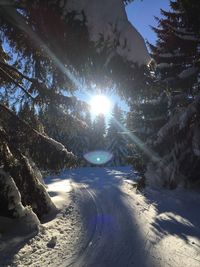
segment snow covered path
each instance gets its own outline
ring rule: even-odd
[[[61,266],[88,267],[113,267],[136,266],[140,267],[169,266],[177,267],[184,266],[200,266],[200,217],[197,212],[200,202],[200,198],[199,193],[183,191],[153,190],[146,190],[145,195],[136,194],[130,182],[126,180],[126,174],[130,172],[129,168],[110,169],[108,168],[85,168],[77,170],[71,171],[70,175],[75,189],[76,196],[84,226],[85,238],[84,244],[80,244],[79,253],[70,261],[66,262]]]
[[[131,266],[142,267],[200,267],[200,215],[199,211],[200,201],[200,193],[192,191],[180,189],[172,191],[161,189],[157,190],[148,188],[142,193],[137,193],[133,187],[133,181],[126,179],[131,170],[128,166],[120,168],[85,168],[66,170],[58,176],[48,177],[46,181],[50,195],[60,211],[54,219],[42,225],[39,233],[31,239],[27,237],[20,244],[15,238],[0,242],[0,267],[22,267],[26,266],[35,267],[65,267],[69,266],[76,267],[127,267]],[[12,244],[13,248],[15,243],[17,244],[14,255],[7,248]]]
[[[97,168],[92,168],[89,173],[88,171],[84,174],[84,170],[77,171],[71,174],[71,177],[74,182],[76,197],[78,200],[80,210],[84,219],[85,232],[87,237],[83,246],[83,251],[71,262],[73,266],[79,267],[84,266],[88,267],[92,266],[99,267],[113,266],[117,267],[126,266],[153,266],[149,264],[148,256],[144,257],[144,250],[145,244],[140,236],[138,224],[134,214],[134,209],[128,195],[121,190],[121,187],[126,173],[121,169],[117,171],[109,169]],[[66,262],[62,265],[66,267]],[[67,266],[70,265],[68,261]]]

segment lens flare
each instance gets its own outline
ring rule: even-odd
[[[104,164],[108,162],[112,159],[113,155],[110,152],[101,150],[96,150],[98,151],[92,151],[85,154],[84,157],[88,162],[96,165],[100,165]]]
[[[91,113],[95,115],[103,114],[106,115],[110,113],[111,106],[111,102],[110,102],[109,98],[104,95],[97,95],[93,97],[90,102],[91,109]]]

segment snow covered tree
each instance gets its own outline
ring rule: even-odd
[[[76,155],[78,159],[77,164],[80,163],[83,158],[84,153],[88,152],[90,149],[89,141],[91,136],[91,124],[90,126],[84,121],[86,117],[80,114],[81,111],[87,113],[87,105],[81,101],[78,101],[79,105],[79,110],[76,109],[75,104],[73,106],[73,111],[70,107],[69,110],[71,111],[70,114],[67,112],[60,106],[49,104],[45,109],[40,111],[39,117],[44,127],[45,132],[51,137],[60,142],[67,147],[69,151],[72,151],[74,155]],[[81,118],[83,119],[78,119],[78,117]]]
[[[9,105],[14,103],[17,105],[27,103],[38,110],[53,107],[61,108],[66,114],[66,120],[73,120],[73,98],[66,96],[68,92],[88,87],[93,83],[102,86],[113,83],[117,85],[119,89],[126,88],[127,92],[133,88],[132,81],[139,81],[140,67],[149,62],[150,58],[143,39],[133,26],[128,21],[125,10],[125,2],[120,0],[104,1],[92,1],[90,6],[87,1],[80,1],[46,0],[30,1],[10,0],[1,2],[0,15],[0,69],[1,99],[5,98]],[[1,151],[0,156],[2,169],[0,179],[3,189],[0,194],[1,205],[0,210],[1,215],[13,217],[22,215],[23,206],[30,205],[39,218],[51,209],[52,205],[44,187],[39,182],[39,178],[30,163],[33,161],[40,169],[58,169],[65,166],[69,167],[73,165],[75,160],[74,156],[70,153],[59,143],[34,129],[27,117],[25,122],[8,110],[5,106],[1,105],[0,120],[0,126],[2,137],[0,141]],[[9,194],[10,189],[15,196]],[[30,187],[32,190],[29,196]]]
[[[147,170],[145,176],[149,184],[158,184],[174,189],[180,184],[187,186],[199,186],[199,163],[200,159],[199,150],[199,57],[199,45],[200,40],[199,35],[198,21],[193,16],[199,8],[199,3],[192,1],[171,1],[172,12],[161,11],[165,18],[159,20],[159,28],[155,30],[158,36],[158,40],[155,46],[151,46],[153,56],[157,64],[157,72],[158,76],[168,87],[167,89],[172,92],[171,97],[171,103],[170,110],[174,110],[170,114],[170,119],[158,132],[157,138],[152,147],[157,154],[156,160],[151,160],[147,166]],[[175,91],[178,90],[179,94]]]
[[[124,0],[124,2],[126,5],[129,4],[135,0]]]
[[[124,119],[122,109],[121,111],[120,107],[116,104],[113,109],[112,116],[110,120],[106,138],[107,144],[107,150],[113,154],[113,158],[111,162],[114,166],[120,166],[125,164],[126,163],[127,153],[128,155],[127,146],[126,133],[123,132]]]
[[[12,218],[19,218],[29,216],[38,216],[39,219],[43,218],[45,214],[56,209],[45,189],[42,182],[42,176],[36,166],[43,170],[58,170],[59,168],[72,166],[75,162],[75,158],[72,153],[69,153],[64,146],[45,135],[38,132],[22,120],[5,106],[0,104],[0,157],[0,163],[1,167],[0,172],[0,182],[1,186],[0,197],[0,215]],[[30,205],[30,209],[26,207]]]
[[[143,39],[133,26],[129,22],[126,15],[124,3],[120,0],[104,1],[92,1],[90,6],[86,1],[77,2],[71,1],[50,1],[45,0],[36,2],[24,1],[12,0],[1,6],[1,16],[2,34],[12,49],[12,51],[18,55],[18,61],[15,63],[26,73],[40,81],[43,81],[48,88],[55,91],[68,90],[84,87],[85,82],[89,87],[92,82],[101,87],[106,87],[112,83],[116,84],[124,90],[132,89],[131,83],[140,81],[138,75],[144,71],[138,67],[149,62],[150,58]],[[34,92],[38,90],[37,86],[32,85],[28,91]],[[2,65],[5,76],[8,66]],[[22,59],[19,65],[19,59]]]
[[[91,144],[92,150],[104,150],[105,148],[105,139],[106,127],[105,118],[103,114],[98,114],[100,115],[97,115],[93,122],[93,126],[92,137]]]
[[[146,175],[147,181],[150,184],[159,184],[168,187],[172,189],[177,187],[180,184],[186,186],[193,186],[195,187],[200,185],[199,170],[200,172],[200,126],[199,121],[200,111],[199,107],[200,101],[200,96],[197,96],[195,100],[187,107],[182,107],[172,116],[167,124],[162,127],[158,133],[158,139],[154,142],[153,149],[159,154],[158,160],[148,164]]]
[[[199,33],[200,31],[200,17],[199,19],[200,8],[199,1],[197,0],[180,0],[180,2],[182,5],[183,10],[186,12],[186,15],[188,22],[195,32]]]
[[[92,129],[92,122],[91,115],[90,111],[86,111],[85,114],[84,120],[87,125],[89,128],[90,129]]]
[[[167,11],[161,10],[162,18],[156,18],[158,22],[158,27],[153,29],[157,35],[157,40],[156,45],[148,44],[151,50],[151,54],[155,61],[157,65],[156,70],[157,77],[165,83],[168,91],[172,92],[177,91],[183,94],[184,93],[187,95],[193,95],[198,93],[199,89],[198,81],[199,69],[199,63],[200,49],[199,51],[200,41],[199,34],[192,29],[191,24],[188,23],[187,14],[183,9],[180,0],[170,1],[171,11]],[[183,105],[183,101],[179,103]]]
[[[39,120],[38,116],[35,111],[34,106],[29,106],[31,105],[27,102],[23,103],[21,103],[20,107],[17,113],[20,119],[25,121],[25,122],[29,124],[29,126],[33,128],[42,133],[44,133],[44,128],[42,124]],[[12,107],[15,108],[15,107],[16,106]]]
[[[148,142],[150,143],[153,138],[155,138],[156,135],[159,129],[167,122],[168,116],[168,99],[165,93],[164,93],[159,96],[155,96],[151,99],[142,102],[138,102],[134,104],[132,104],[131,109],[127,116],[127,128],[140,138],[143,142]]]

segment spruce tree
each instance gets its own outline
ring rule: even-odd
[[[124,122],[123,113],[120,107],[116,104],[113,109],[112,116],[110,120],[107,134],[106,138],[107,142],[107,150],[113,154],[113,158],[111,162],[114,166],[118,166],[123,165],[126,163],[127,153],[128,153],[127,148],[127,141],[125,137],[126,136],[123,129],[124,129]]]
[[[158,183],[171,189],[176,188],[178,184],[189,186],[193,185],[195,187],[199,185],[199,169],[200,157],[199,148],[200,144],[199,131],[199,119],[200,113],[199,106],[200,100],[199,83],[198,79],[199,73],[199,44],[200,40],[199,35],[199,20],[193,17],[199,9],[199,2],[183,0],[170,1],[172,10],[171,12],[162,11],[164,18],[159,20],[159,28],[154,30],[157,32],[158,39],[156,45],[151,47],[152,53],[157,64],[157,74],[161,81],[165,82],[172,93],[170,111],[173,107],[173,113],[171,112],[169,120],[159,131],[153,145],[153,150],[157,152],[158,157],[157,161],[152,161],[148,164],[146,174],[147,182],[151,184]],[[179,94],[185,93],[185,99]],[[180,91],[178,96],[176,90]]]
[[[66,136],[70,135],[74,125],[77,121],[72,114],[78,114],[82,118],[81,112],[76,112],[78,108],[73,98],[65,96],[86,84],[90,85],[93,81],[97,84],[106,85],[115,84],[120,88],[125,88],[124,93],[128,94],[132,88],[133,79],[138,84],[137,88],[140,88],[141,81],[140,76],[144,74],[144,69],[136,65],[136,75],[134,71],[134,57],[130,63],[123,53],[125,49],[129,52],[126,43],[126,38],[121,38],[120,32],[115,31],[116,25],[112,25],[114,40],[105,40],[105,36],[101,36],[102,41],[97,44],[91,41],[88,30],[86,15],[82,12],[66,12],[65,5],[68,1],[50,1],[46,0],[28,1],[11,0],[3,2],[0,9],[0,69],[1,99],[6,97],[9,103],[14,98],[16,104],[27,103],[34,106],[36,110],[41,109],[44,116],[43,112],[46,108],[48,113],[55,113],[58,120],[47,120],[49,127],[43,121],[45,129],[56,138],[65,138],[64,134],[67,130]],[[21,194],[24,198],[23,205],[35,206],[35,199],[38,203],[36,211],[39,217],[50,209],[42,196],[47,196],[46,189],[42,187],[42,194],[37,195],[38,178],[29,167],[29,158],[34,159],[41,169],[57,169],[71,166],[76,159],[61,144],[53,140],[43,133],[37,131],[27,123],[15,116],[2,105],[0,116],[1,127],[0,150],[0,164],[4,170],[0,178],[0,182],[6,181],[4,173],[8,173],[10,178],[16,181],[15,189],[17,190],[17,181],[22,185]],[[132,37],[138,38],[143,49],[142,60],[145,64],[149,57],[142,38],[136,32]],[[95,144],[99,150],[104,147],[104,130],[98,131],[94,138],[100,137]],[[1,191],[0,196],[1,203],[9,202],[13,204],[11,199]],[[32,188],[34,193],[32,199],[26,202],[27,188]],[[0,216],[3,209],[3,216],[8,212],[8,207],[3,205],[0,209]],[[53,121],[62,128],[61,132],[56,129],[52,131],[54,126]],[[9,49],[9,56],[4,50],[5,44]],[[41,212],[39,203],[45,204]],[[60,109],[66,113],[60,116]],[[59,121],[67,122],[59,125]],[[120,5],[123,14],[123,5]],[[32,186],[28,181],[33,181]],[[121,54],[117,53],[121,48]]]
[[[150,143],[155,137],[159,129],[167,122],[168,116],[168,98],[165,93],[160,94],[159,96],[155,96],[147,101],[145,102],[139,102],[131,105],[131,109],[128,114],[127,117],[127,128],[132,132],[144,142],[146,142]]]
[[[157,65],[156,70],[156,77],[166,84],[168,90],[174,94],[176,90],[176,92],[183,93],[193,95],[198,92],[198,82],[199,64],[199,59],[200,53],[199,48],[200,42],[199,35],[192,29],[191,24],[188,23],[188,17],[182,6],[181,1],[178,0],[174,1],[170,1],[171,10],[167,11],[161,10],[162,18],[156,18],[158,22],[158,28],[153,27],[153,29],[157,35],[157,40],[155,45],[149,44],[151,54],[155,61]]]
[[[93,150],[104,150],[105,148],[105,137],[106,129],[105,116],[102,114],[98,114],[100,115],[97,115],[93,122],[93,131],[92,136],[93,134],[92,142],[92,146]]]
[[[197,0],[180,0],[180,2],[182,5],[183,11],[185,11],[188,22],[193,29],[196,33],[200,33],[200,16],[199,18],[200,8],[199,1]]]

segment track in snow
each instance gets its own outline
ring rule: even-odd
[[[62,266],[87,267],[115,267],[136,266],[140,267],[147,266],[153,266],[145,251],[145,243],[139,231],[138,223],[134,215],[135,212],[128,195],[121,190],[121,185],[127,170],[126,168],[124,172],[103,168],[91,168],[91,172],[84,175],[83,169],[78,173],[77,172],[71,174],[73,179],[74,189],[85,228],[85,244],[80,244],[79,253],[69,260]]]

